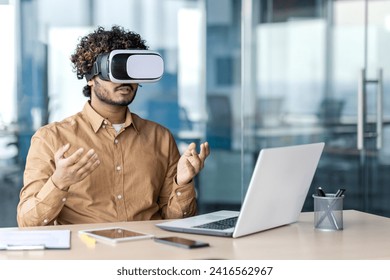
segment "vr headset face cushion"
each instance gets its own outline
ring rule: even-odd
[[[99,77],[104,80],[109,81],[109,72],[108,61],[110,53],[103,53],[105,54],[100,54],[97,58],[95,63],[96,65]]]

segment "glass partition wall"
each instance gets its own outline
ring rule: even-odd
[[[108,28],[115,24],[140,33],[151,49],[161,53],[165,62],[165,74],[158,83],[143,85],[129,109],[143,117],[161,123],[172,131],[182,151],[188,143],[209,141],[212,151],[201,174],[196,179],[199,213],[220,209],[239,210],[259,151],[263,148],[324,141],[326,146],[304,207],[305,211],[313,211],[311,194],[318,185],[331,193],[342,187],[346,188],[345,207],[390,216],[389,170],[390,166],[389,101],[389,57],[386,47],[390,38],[390,1],[330,0],[283,1],[279,0],[89,0],[63,0],[59,1],[39,0],[10,0],[1,2],[1,6],[12,6],[14,20],[16,52],[14,59],[16,84],[8,94],[18,101],[6,109],[13,114],[7,123],[0,123],[1,137],[5,127],[13,127],[11,144],[5,143],[8,152],[17,148],[17,154],[5,160],[0,156],[0,185],[2,194],[0,204],[0,226],[15,226],[16,205],[21,185],[21,176],[31,137],[37,128],[49,122],[60,120],[81,110],[86,99],[81,94],[85,81],[78,81],[69,60],[79,37],[101,25]],[[8,170],[10,159],[17,167],[10,178]]]
[[[389,27],[390,1],[329,1],[254,1],[243,1],[243,83],[244,153],[256,152],[265,147],[280,146],[324,141],[326,146],[303,210],[313,211],[311,195],[319,185],[328,192],[334,192],[339,188],[346,188],[345,199],[345,208],[365,211],[390,217],[389,160],[389,115],[389,66],[390,56],[386,50],[390,39]]]

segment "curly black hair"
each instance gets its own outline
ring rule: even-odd
[[[145,40],[142,39],[140,35],[132,31],[126,30],[122,27],[115,25],[109,31],[100,26],[93,32],[81,38],[79,43],[76,48],[75,52],[71,55],[70,59],[72,63],[78,79],[83,79],[86,73],[90,72],[94,62],[99,54],[111,51],[117,49],[139,49],[144,50],[148,49]],[[83,94],[87,97],[91,97],[91,91],[90,86],[86,85],[83,89]]]

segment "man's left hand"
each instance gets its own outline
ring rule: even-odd
[[[177,185],[184,185],[188,183],[199,173],[202,168],[203,170],[205,160],[210,153],[209,144],[206,142],[200,145],[200,153],[198,154],[196,150],[196,147],[195,143],[191,143],[183,154],[180,158],[178,162],[177,169]]]

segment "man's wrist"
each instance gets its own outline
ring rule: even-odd
[[[55,178],[54,179],[52,175],[51,178],[50,178],[52,182],[55,187],[61,190],[64,190],[65,191],[69,189],[69,186],[63,186],[57,182]]]
[[[174,179],[176,183],[178,186],[183,186],[187,185],[191,183],[192,179],[191,179],[188,181],[184,183],[183,182],[179,182],[178,178],[177,177],[176,175]]]

